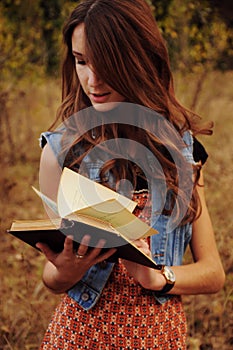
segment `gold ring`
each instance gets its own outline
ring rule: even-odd
[[[76,252],[76,256],[78,259],[82,259],[84,256],[85,255],[81,255],[77,253]]]

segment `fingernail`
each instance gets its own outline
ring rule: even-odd
[[[99,246],[103,247],[105,245],[106,241],[107,240],[101,239],[100,240],[98,244]]]

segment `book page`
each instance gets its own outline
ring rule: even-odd
[[[59,215],[62,217],[65,217],[70,214],[78,211],[83,209],[87,207],[92,207],[100,203],[107,202],[108,200],[115,199],[124,207],[129,211],[132,212],[136,206],[137,203],[120,194],[73,171],[65,167],[62,173],[60,182],[58,192],[57,202]],[[108,202],[106,204],[102,206],[102,211],[107,211]]]
[[[147,237],[158,233],[157,231],[142,221],[133,214],[119,203],[116,199],[115,199],[104,202],[91,207],[81,209],[73,214],[80,215],[84,215],[92,217],[109,223],[121,234],[125,237],[130,240],[135,240],[141,238]]]
[[[123,236],[132,241],[133,240],[149,236],[158,233],[157,231],[136,217],[132,212],[136,206],[137,203],[103,186],[65,167],[62,174],[59,186],[57,204],[45,195],[34,188],[34,190],[46,204],[49,207],[62,218],[68,218],[72,215],[73,220],[77,216],[77,221],[79,221],[78,216],[83,215],[88,216],[92,222],[93,218],[108,223]],[[98,223],[96,223],[96,227],[98,227]]]
[[[34,187],[32,185],[32,187],[35,192],[49,208],[58,216],[59,216],[57,205],[56,203],[44,194],[38,190]]]
[[[119,233],[109,222],[83,214],[79,214],[81,213],[79,211],[78,214],[72,214],[68,216],[67,217],[68,220],[71,220],[76,222],[80,222],[90,226],[96,227],[96,228],[108,231],[115,234],[119,235]]]
[[[61,219],[56,219],[56,223],[52,223],[50,219],[39,219],[37,220],[14,220],[10,229],[10,231],[23,231],[42,230],[57,229],[61,224]]]

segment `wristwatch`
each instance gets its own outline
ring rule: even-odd
[[[164,265],[162,265],[161,270],[162,275],[164,276],[166,280],[166,284],[162,289],[157,292],[160,294],[165,294],[170,291],[173,287],[175,283],[176,279],[174,271],[169,267]]]

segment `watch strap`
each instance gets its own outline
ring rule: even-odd
[[[157,295],[162,295],[168,293],[174,286],[175,282],[173,283],[169,283],[167,282],[163,288],[161,290],[157,291],[156,292]],[[163,273],[163,269],[164,269],[165,265],[158,265],[158,270],[161,270],[162,272]],[[165,279],[167,277],[164,274],[162,275],[164,275]]]
[[[165,294],[171,290],[173,288],[174,284],[172,284],[166,283],[166,284],[162,289],[157,292],[160,294]]]

